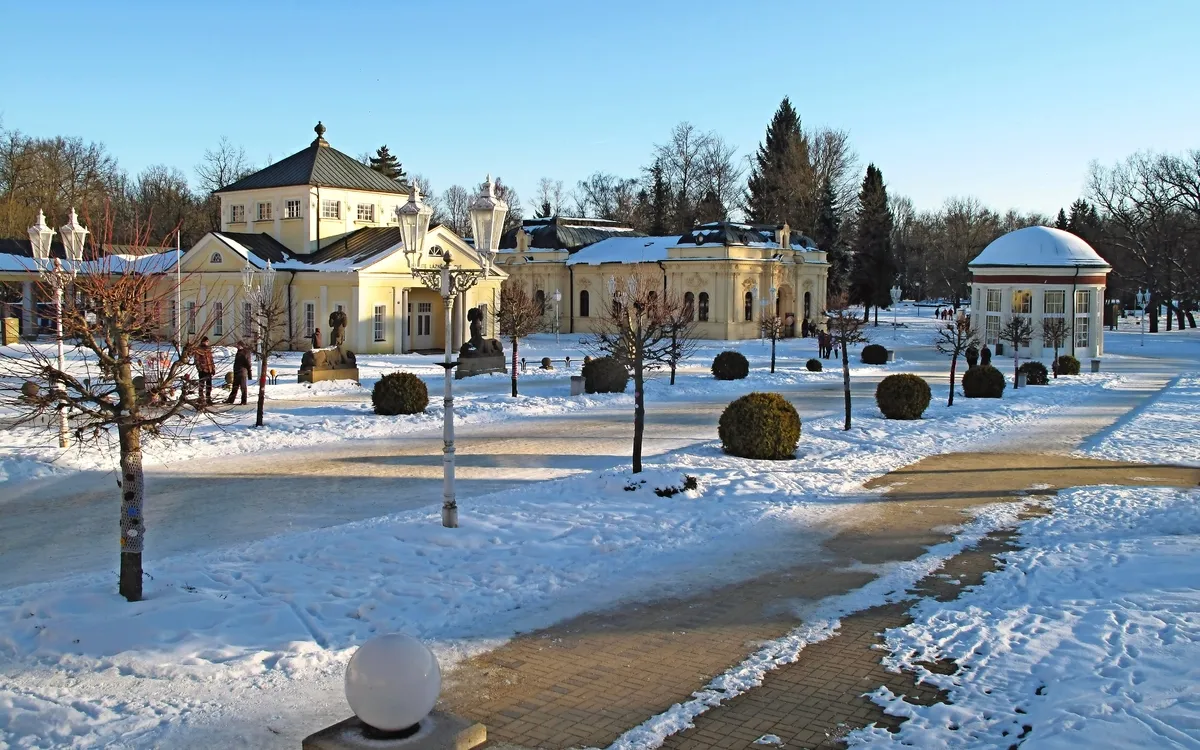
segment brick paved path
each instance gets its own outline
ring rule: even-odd
[[[977,505],[1009,499],[1035,485],[1056,489],[1087,484],[1198,485],[1200,470],[1020,454],[955,454],[933,457],[873,481],[868,486],[889,488],[879,502],[850,507],[833,535],[823,543],[826,561],[787,568],[749,581],[683,598],[632,605],[575,618],[552,628],[523,635],[496,650],[467,661],[446,676],[442,707],[487,724],[490,748],[540,748],[605,747],[626,730],[688,698],[712,678],[756,651],[759,643],[782,636],[799,624],[794,605],[859,588],[874,576],[860,568],[847,570],[852,564],[914,559],[929,546],[949,539],[940,529],[962,522],[963,512]],[[846,725],[894,721],[857,696],[883,683],[908,696],[918,694],[910,679],[884,672],[878,665],[880,654],[871,648],[880,630],[904,623],[905,606],[892,604],[845,618],[839,635],[805,649],[798,662],[769,675],[764,685],[698,717],[695,728],[669,739],[668,748],[745,748],[764,733],[779,734],[793,747],[832,747]],[[984,547],[978,556],[967,552],[956,565],[991,563],[991,553]]]

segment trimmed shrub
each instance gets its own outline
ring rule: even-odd
[[[861,360],[864,364],[875,365],[882,365],[887,363],[887,350],[884,346],[877,344],[868,344],[862,351],[861,356]]]
[[[739,352],[730,350],[719,353],[714,359],[711,368],[714,377],[719,380],[734,380],[747,378],[749,370],[749,363],[745,356]]]
[[[542,370],[550,370],[554,369],[552,363],[551,358],[547,357],[543,357],[540,362],[540,366]]]
[[[801,431],[801,420],[793,405],[780,394],[754,392],[741,397],[728,405],[720,417],[718,430],[723,450],[730,455],[754,459],[781,460],[794,458]]]
[[[807,370],[811,372],[821,372],[823,369],[823,364],[819,359],[811,358],[806,363]]]
[[[586,362],[581,370],[585,383],[585,392],[590,393],[621,393],[625,392],[629,379],[629,374],[625,367],[611,357],[599,357]]]
[[[429,403],[428,390],[425,384],[419,377],[407,372],[385,374],[376,384],[372,391],[372,402],[375,414],[382,415],[414,414],[423,412]]]
[[[1080,372],[1080,363],[1078,359],[1071,355],[1063,354],[1056,361],[1056,370],[1059,375],[1078,375]]]
[[[1026,377],[1026,385],[1046,385],[1049,381],[1049,374],[1045,365],[1037,361],[1028,361],[1018,367],[1018,373],[1024,373]]]
[[[914,374],[894,374],[886,377],[879,383],[875,394],[877,405],[887,419],[907,420],[919,419],[931,401],[931,390],[926,381]]]
[[[964,395],[969,398],[1001,398],[1003,391],[1006,386],[1006,380],[1003,374],[993,366],[987,365],[981,365],[968,369],[962,378],[962,386]]]

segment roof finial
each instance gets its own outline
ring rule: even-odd
[[[323,138],[326,129],[320,120],[314,128],[317,136],[313,143],[323,145],[328,145],[327,141]]]

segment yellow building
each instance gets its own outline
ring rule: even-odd
[[[588,333],[611,302],[608,290],[610,277],[619,277],[633,270],[662,277],[665,289],[677,291],[695,310],[700,338],[730,340],[758,338],[763,317],[777,315],[785,320],[787,335],[799,335],[803,320],[818,326],[823,324],[829,265],[825,254],[810,239],[783,227],[721,222],[699,225],[682,236],[648,237],[609,221],[557,218],[525,221],[521,229],[506,236],[496,262],[509,276],[507,283],[521,285],[531,297],[545,301],[548,327],[555,323],[554,292],[560,293],[559,327],[564,332]]]

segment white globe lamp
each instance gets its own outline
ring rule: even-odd
[[[440,693],[441,675],[437,659],[429,648],[419,640],[403,634],[396,633],[376,637],[364,643],[351,658],[345,674],[345,694],[350,707],[362,722],[381,732],[397,732],[414,727],[432,711]]]

